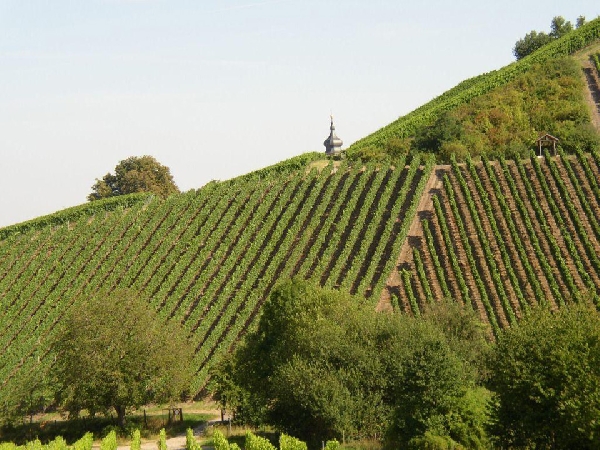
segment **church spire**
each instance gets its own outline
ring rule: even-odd
[[[330,129],[330,133],[328,137],[324,142],[326,149],[325,153],[328,155],[339,155],[341,152],[341,146],[343,145],[343,141],[335,134],[335,128],[332,115],[330,115],[331,122]]]

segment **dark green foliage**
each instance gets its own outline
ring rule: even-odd
[[[490,368],[491,374],[489,386],[496,394],[494,431],[501,445],[511,447],[574,449],[598,448],[600,444],[600,425],[597,420],[600,409],[600,318],[596,310],[585,305],[575,305],[554,313],[540,308],[535,310],[525,319],[502,335],[490,358]]]
[[[95,184],[92,187],[93,192],[88,196],[88,201],[95,201],[100,199],[135,193],[145,192],[149,192],[164,198],[180,192],[175,184],[169,168],[161,164],[154,158],[148,155],[139,157],[131,157],[121,161],[115,168],[115,174],[108,173],[101,179],[97,179]]]
[[[516,42],[512,52],[517,60],[521,59],[537,50],[552,41],[552,36],[549,35],[543,32],[538,32],[534,30],[524,35],[526,36]]]
[[[532,31],[523,38],[517,41],[513,50],[514,55],[517,60],[524,58],[549,43],[553,40],[558,39],[574,30],[570,21],[566,21],[562,16],[555,16],[551,22],[551,30],[549,34],[542,32]],[[581,15],[577,21],[577,29],[584,24],[585,20]]]
[[[69,312],[63,323],[63,329],[58,335],[54,346],[55,364],[50,373],[56,380],[58,401],[72,416],[76,416],[83,408],[92,413],[99,412],[106,413],[113,407],[122,426],[128,408],[141,406],[151,401],[164,402],[178,398],[189,383],[188,361],[191,356],[190,349],[178,326],[171,322],[164,323],[139,294],[130,290],[117,290],[108,295],[99,295],[76,303]]]
[[[561,16],[555,16],[551,22],[551,27],[550,36],[555,39],[557,39],[573,31],[573,26],[571,22],[566,20]],[[581,15],[577,23],[579,24]]]
[[[475,386],[481,374],[473,361],[480,360],[486,346],[484,333],[471,314],[438,306],[427,309],[426,319],[375,313],[371,307],[360,306],[355,299],[341,292],[321,289],[307,282],[295,279],[278,286],[265,305],[258,328],[235,354],[233,367],[228,367],[243,393],[244,400],[237,409],[246,417],[259,418],[283,431],[313,443],[333,437],[360,438],[387,435],[391,445],[406,444],[428,432],[468,445],[485,442],[485,394]],[[453,349],[458,345],[462,345],[460,352]]]
[[[265,420],[276,425],[289,434],[311,441],[343,435],[358,436],[373,428],[367,426],[378,420],[377,416],[386,415],[386,409],[382,403],[382,365],[372,354],[377,332],[371,307],[360,307],[349,297],[335,291],[321,290],[306,282],[296,280],[281,285],[274,291],[264,307],[257,332],[249,337],[246,345],[237,354],[236,379],[251,396],[251,404],[260,407],[267,405]]]

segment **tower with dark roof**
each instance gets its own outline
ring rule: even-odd
[[[330,134],[324,142],[324,146],[326,147],[326,152],[325,150],[326,155],[338,155],[342,152],[341,148],[344,142],[335,134],[335,127],[333,121],[333,116],[331,116]]]

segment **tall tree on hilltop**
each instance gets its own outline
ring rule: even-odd
[[[538,32],[534,30],[528,33],[521,39],[516,42],[512,52],[518,61],[519,60],[532,53],[538,49],[552,41],[561,37],[573,30],[573,26],[571,22],[566,20],[561,16],[555,16],[551,22],[551,30],[549,34],[542,32]],[[581,16],[577,20],[577,27],[581,26],[585,21],[585,17]]]
[[[143,192],[151,192],[164,198],[168,196],[179,192],[168,167],[161,164],[154,158],[148,155],[139,157],[130,157],[119,162],[115,169],[115,174],[108,173],[101,179],[96,179],[96,183],[92,187],[92,193],[88,195],[88,200],[92,201],[115,196]]]

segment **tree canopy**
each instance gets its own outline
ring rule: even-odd
[[[600,412],[600,316],[594,307],[575,305],[553,312],[543,309],[535,310],[519,324],[502,334],[491,356],[490,363],[491,375],[489,386],[496,394],[497,400],[494,413],[495,421],[495,432],[504,448],[534,448],[583,449],[600,448],[600,424],[598,420]]]
[[[485,340],[482,333],[476,331],[477,339],[467,331],[471,344],[462,346],[463,337],[454,324],[463,322],[466,331],[481,329],[467,325],[476,318],[467,311],[456,309],[448,314],[426,314],[434,320],[376,313],[370,304],[362,304],[348,294],[320,288],[302,280],[295,279],[279,285],[265,304],[258,328],[235,354],[230,362],[217,369],[218,380],[213,389],[230,401],[229,407],[235,411],[237,420],[268,423],[287,433],[313,443],[332,438],[361,438],[387,435],[394,444],[407,444],[428,435],[451,442],[459,442],[467,446],[484,441],[485,397],[474,391],[477,370],[470,360],[473,356],[472,350],[481,353]],[[469,415],[480,425],[469,427],[464,425]],[[454,343],[462,351],[454,351]]]
[[[162,197],[166,197],[179,192],[179,190],[174,182],[169,168],[159,163],[156,159],[151,156],[145,156],[137,157],[133,156],[119,162],[115,169],[115,174],[108,173],[101,179],[96,179],[96,183],[92,187],[92,193],[88,195],[88,200],[92,201],[115,196],[143,192],[150,192]]]
[[[188,362],[191,358],[191,350],[178,324],[161,320],[159,316],[137,292],[123,288],[106,295],[102,294],[76,302],[69,312],[63,329],[59,332],[54,349],[56,356],[56,364],[52,371],[57,380],[57,396],[60,403],[71,415],[77,415],[83,408],[92,413],[99,412],[105,413],[114,408],[120,424],[123,425],[127,408],[142,406],[150,401],[163,402],[178,398],[187,387],[190,380]]]
[[[553,40],[561,37],[573,30],[573,26],[571,22],[566,20],[561,16],[555,16],[551,22],[551,30],[549,34],[533,30],[517,41],[513,49],[513,53],[517,60],[521,59],[547,44]],[[579,16],[576,23],[577,27],[581,26],[585,23],[585,19],[583,16]]]

